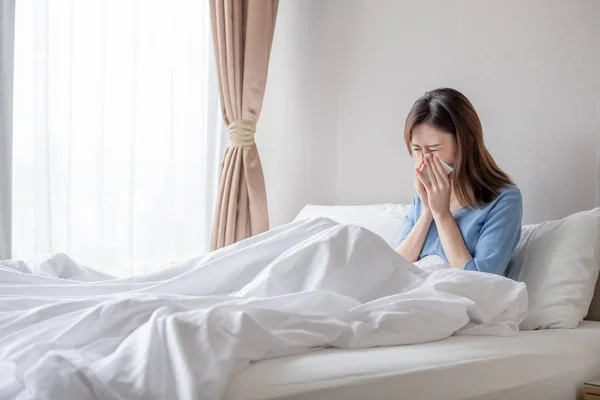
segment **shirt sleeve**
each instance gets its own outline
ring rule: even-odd
[[[467,270],[485,272],[503,275],[512,257],[521,237],[522,221],[522,198],[519,190],[515,189],[501,194],[500,197],[490,210],[484,221],[479,238],[475,246],[471,259],[465,264],[464,269]]]
[[[408,235],[416,223],[415,219],[416,211],[416,203],[419,195],[414,195],[411,206],[407,215],[405,216],[403,224],[400,232],[398,238],[395,243],[394,248],[401,244]]]

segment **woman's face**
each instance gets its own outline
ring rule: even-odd
[[[415,126],[412,131],[411,145],[413,153],[419,160],[427,153],[434,155],[451,166],[455,168],[456,148],[456,141],[454,135],[438,129],[427,124],[421,124]]]

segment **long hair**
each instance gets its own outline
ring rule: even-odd
[[[513,184],[508,175],[500,169],[484,145],[482,124],[472,104],[463,94],[456,90],[448,88],[441,88],[427,92],[414,103],[406,119],[404,136],[408,152],[412,155],[411,141],[413,127],[422,124],[426,124],[453,135],[457,145],[457,151],[452,182],[457,199],[462,206],[475,205],[485,205],[492,201],[500,194],[500,190],[505,186]]]

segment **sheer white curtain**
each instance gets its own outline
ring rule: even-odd
[[[63,252],[85,265],[119,276],[143,273],[201,254],[208,249],[220,159],[226,142],[223,138],[212,52],[207,1],[193,0],[160,1],[155,0],[18,0],[16,9],[15,48],[13,173],[13,258],[31,258],[48,253]]]
[[[11,216],[12,156],[12,90],[13,86],[14,22],[15,0],[0,0],[0,259],[11,258]]]

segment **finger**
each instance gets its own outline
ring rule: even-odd
[[[421,158],[420,156],[415,166],[415,170],[422,170],[423,162],[422,156]]]
[[[430,163],[430,167],[435,178],[435,182],[437,187],[441,187],[441,185],[445,182],[443,176],[440,172],[438,168],[437,161],[437,157],[432,155]]]
[[[425,162],[427,166],[426,172],[428,173],[429,179],[431,183],[431,187],[437,187],[438,185],[438,181],[435,171],[436,173],[435,165],[434,167],[434,163],[432,160],[432,156],[428,156],[430,157],[427,157]]]
[[[426,194],[426,189],[421,182],[417,176],[416,178],[416,188],[417,192],[420,192]]]
[[[436,155],[434,158],[434,164],[437,171],[438,181],[438,182],[442,182],[446,183],[448,182],[448,178],[444,168],[443,167],[440,160]]]
[[[421,184],[423,185],[428,193],[431,187],[430,183],[427,180],[424,175],[424,172],[422,171],[417,171],[417,176]]]

